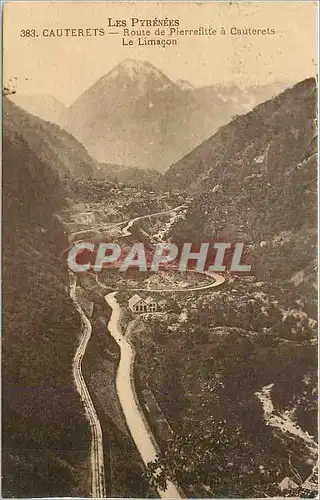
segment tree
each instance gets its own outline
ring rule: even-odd
[[[166,450],[153,461],[148,464],[147,471],[147,477],[150,483],[160,489],[165,489],[166,480],[173,481],[185,488],[192,485],[207,485],[215,496],[265,496],[265,491],[269,494],[275,494],[277,481],[283,472],[278,462],[273,468],[266,464],[266,459],[243,429],[242,427],[229,425],[225,420],[216,421],[211,417],[207,422],[201,422],[197,428],[185,425],[184,431],[174,437],[168,444]]]

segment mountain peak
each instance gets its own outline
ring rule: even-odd
[[[121,80],[125,79],[130,81],[135,82],[139,81],[140,84],[144,84],[151,81],[158,84],[157,86],[163,87],[171,84],[171,82],[167,76],[165,75],[158,69],[150,63],[146,61],[137,60],[128,58],[121,62],[106,75],[107,80]]]
[[[154,71],[158,71],[152,64],[146,61],[144,61],[133,59],[127,58],[118,64],[114,69],[114,70],[118,69],[123,70],[131,74],[132,77],[136,76],[137,73]]]

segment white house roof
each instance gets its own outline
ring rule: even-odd
[[[145,301],[147,304],[154,303],[156,302],[153,298],[149,296],[149,297],[146,298]]]
[[[132,307],[136,305],[139,301],[143,300],[138,294],[134,294],[129,300],[128,303],[129,301],[129,306]]]

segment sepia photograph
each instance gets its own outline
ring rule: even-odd
[[[2,498],[318,498],[318,34],[319,4],[313,1],[254,1],[163,2],[67,2],[7,1],[2,4],[2,125]]]

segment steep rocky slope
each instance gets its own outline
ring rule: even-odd
[[[174,431],[175,435],[158,462],[154,462],[149,470],[151,475],[160,468],[169,476],[173,473],[189,496],[195,498],[292,497],[311,498],[317,495],[316,486],[304,484],[317,462],[318,407],[317,386],[317,295],[316,291],[317,221],[317,164],[316,109],[317,96],[315,80],[308,79],[254,109],[250,114],[236,118],[171,168],[165,175],[166,189],[185,194],[188,206],[184,215],[171,228],[172,240],[194,242],[245,241],[253,267],[253,276],[233,276],[227,273],[224,285],[205,293],[171,294],[163,315],[142,320],[133,338],[139,356],[138,360],[141,379],[150,388]],[[286,477],[294,478],[296,488],[283,492],[279,486]]]
[[[44,162],[52,166],[54,170],[58,173],[60,177],[72,176],[79,177],[87,177],[91,175],[95,166],[94,162],[85,149],[73,136],[58,126],[43,120],[27,112],[6,98],[3,105],[3,118],[5,131],[20,136],[32,152],[36,153],[39,158]]]
[[[273,99],[262,104],[246,115],[238,117],[169,169],[165,176],[166,186],[185,190],[194,197],[184,221],[174,228],[173,233],[180,238],[206,241],[221,238],[228,241],[241,240],[253,245],[260,277],[274,276],[290,278],[296,270],[306,268],[315,257],[317,164],[315,151],[316,89],[314,78],[302,82]]]
[[[88,496],[86,470],[88,456],[89,432],[82,404],[75,388],[72,375],[72,360],[78,340],[80,321],[69,298],[66,268],[59,256],[65,245],[63,230],[55,214],[64,206],[66,193],[56,170],[58,158],[55,152],[61,139],[59,130],[33,117],[5,100],[3,151],[3,355],[2,382],[2,433],[3,452],[2,456],[3,494],[7,497]],[[61,158],[60,169],[69,162]]]

